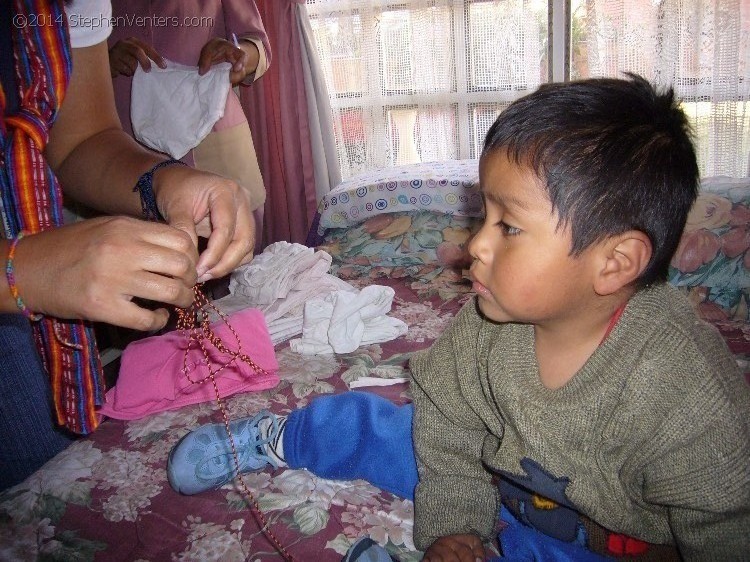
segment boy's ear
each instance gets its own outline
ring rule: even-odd
[[[636,230],[631,230],[607,239],[602,246],[602,261],[594,282],[594,291],[600,295],[609,295],[628,285],[637,279],[648,265],[652,255],[652,245],[648,236],[643,232]]]

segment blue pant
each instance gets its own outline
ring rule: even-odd
[[[363,479],[382,489],[404,498],[413,500],[418,478],[412,440],[413,405],[397,406],[382,397],[367,392],[349,392],[343,394],[317,398],[306,407],[292,412],[286,422],[283,445],[285,459],[290,468],[304,468],[321,477],[332,479]],[[502,508],[500,516],[507,526],[498,537],[504,556],[493,560],[520,562],[590,562],[608,560],[577,544],[564,542],[546,535],[516,520],[507,509]]]
[[[33,339],[33,334],[28,320],[20,314],[0,314],[0,491],[5,489],[23,480],[43,464],[69,445],[72,439],[64,430],[58,427],[54,418],[50,385],[48,376],[44,369]]]
[[[376,486],[401,497],[413,500],[418,477],[412,443],[411,428],[413,409],[411,405],[397,406],[387,400],[370,393],[362,392],[349,392],[344,394],[317,398],[306,407],[292,412],[288,417],[284,431],[283,443],[285,460],[291,468],[306,468],[321,477],[332,479],[364,479]]]

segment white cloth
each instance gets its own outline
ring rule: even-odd
[[[270,305],[280,298],[285,298],[292,289],[301,282],[301,276],[313,279],[327,273],[332,261],[331,256],[323,251],[318,251],[300,244],[281,241],[271,244],[248,264],[235,270],[231,275],[229,288],[230,294],[243,295],[256,305]]]
[[[293,351],[303,354],[316,354],[349,353],[361,346],[391,340],[407,332],[408,328],[403,321],[388,316],[395,293],[391,287],[371,285],[356,293],[339,291],[305,302],[302,338],[290,340],[290,347]]]
[[[409,382],[407,377],[386,378],[376,377],[361,377],[355,380],[354,380],[348,384],[349,388],[352,389],[367,387],[376,387],[389,386]]]
[[[290,314],[289,316],[280,318],[273,322],[273,333],[269,332],[272,341],[275,345],[291,338],[297,335],[301,334],[303,325],[303,314]]]
[[[239,311],[249,308],[257,308],[263,313],[272,343],[275,345],[301,333],[303,322],[303,309],[301,305],[295,309],[290,309],[286,316],[275,317],[274,311],[270,314],[266,312],[260,307],[255,306],[245,297],[241,295],[234,295],[230,294],[213,302],[213,306],[226,316],[229,316]],[[209,318],[211,322],[216,322],[221,318],[214,312],[209,309]],[[268,322],[268,317],[274,317],[274,321]]]
[[[291,350],[305,354],[348,353],[363,345],[391,340],[407,332],[407,325],[399,319],[388,317],[395,293],[392,288],[375,285],[360,290],[328,273],[332,260],[330,254],[295,243],[278,242],[269,246],[248,264],[236,269],[231,275],[229,287],[230,295],[216,301],[212,304],[223,313],[228,315],[244,308],[257,308],[263,312],[272,342],[276,344],[302,333],[302,337],[290,342]]]
[[[218,120],[223,116],[230,85],[229,75],[231,67],[229,62],[213,65],[202,77],[198,72],[198,67],[183,65],[167,60],[167,67],[163,69],[152,63],[150,72],[145,72],[138,64],[132,81],[131,100],[131,119],[134,136],[141,142],[158,151],[166,153],[177,159],[181,158],[204,139]]]
[[[357,292],[353,286],[323,271],[320,275],[310,275],[311,271],[308,271],[298,277],[293,289],[288,292],[285,297],[277,299],[269,305],[261,307],[268,322],[274,323],[279,319],[291,316],[297,316],[301,319],[303,315],[305,303],[314,297],[320,297],[335,291]]]
[[[336,291],[357,292],[354,287],[328,273],[332,259],[325,251],[316,251],[300,244],[284,242],[278,242],[270,245],[247,265],[237,268],[231,275],[229,287],[230,295],[213,302],[214,306],[226,315],[249,307],[258,308],[263,312],[272,342],[276,344],[302,333],[304,305],[306,301]]]
[[[65,12],[67,16],[69,27],[70,42],[72,48],[82,48],[92,46],[107,40],[112,30],[112,8],[110,0],[74,0],[65,6]]]

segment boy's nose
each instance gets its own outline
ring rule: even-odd
[[[467,246],[469,254],[473,260],[485,261],[487,256],[488,248],[486,241],[486,229],[484,225],[469,239]]]

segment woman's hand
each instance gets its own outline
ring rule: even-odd
[[[230,82],[234,85],[242,81],[249,73],[254,71],[258,63],[257,56],[251,57],[250,53],[244,49],[223,38],[214,38],[207,42],[203,47],[200,54],[198,64],[200,75],[206,74],[212,65],[224,62],[228,62],[232,64],[230,72]],[[250,42],[243,42],[247,49],[252,49],[257,54],[257,47]],[[253,57],[256,61],[252,64]]]
[[[477,535],[471,534],[458,534],[442,537],[434,541],[427,550],[423,558],[423,562],[483,562],[485,559],[485,551],[481,540]]]
[[[170,313],[164,308],[150,310],[133,303],[134,298],[183,307],[191,305],[196,277],[197,252],[193,242],[185,232],[169,226],[125,217],[103,217],[76,223],[25,237],[19,242],[14,263],[17,285],[27,307],[32,310],[60,318],[82,318],[145,331],[160,329],[166,324]]]
[[[184,166],[170,166],[159,170],[154,175],[154,190],[159,211],[170,225],[187,233],[197,247],[198,236],[208,238],[208,244],[197,263],[198,283],[227,275],[239,265],[250,261],[255,244],[255,226],[247,193],[234,182],[217,175],[200,171]]]
[[[151,63],[152,59],[160,68],[166,68],[166,63],[160,54],[150,45],[133,36],[119,41],[109,48],[109,61],[111,77],[114,78],[120,75],[129,76],[133,76],[139,63],[145,72],[149,72],[151,68]]]

